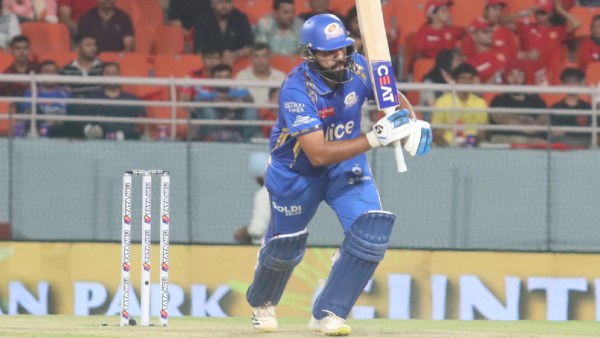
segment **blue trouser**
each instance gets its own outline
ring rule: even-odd
[[[275,235],[295,233],[305,229],[316,212],[319,205],[323,200],[334,210],[345,232],[360,215],[371,210],[381,210],[381,205],[377,189],[365,156],[362,154],[333,166],[320,176],[307,176],[292,172],[275,160],[269,165],[266,175],[266,186],[269,192],[271,200],[271,221],[266,237],[266,243]]]

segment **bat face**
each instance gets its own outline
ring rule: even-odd
[[[391,107],[395,107],[399,105],[399,101],[398,99],[395,78],[392,66],[391,61],[369,60],[369,62],[372,74],[373,85],[377,103],[379,109],[383,109]]]

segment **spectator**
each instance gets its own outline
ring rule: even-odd
[[[557,131],[553,131],[551,141],[574,146],[589,146],[591,141],[591,136],[588,134]],[[552,126],[586,127],[591,125],[589,115],[556,115],[554,114],[550,117]],[[567,94],[562,100],[552,105],[551,109],[559,109],[584,110],[591,111],[591,104],[583,100],[576,94]],[[560,79],[562,85],[568,86],[581,87],[585,86],[585,74],[580,70],[576,68],[566,68],[561,72]]]
[[[251,65],[238,73],[236,79],[247,81],[254,81],[257,83],[271,81],[276,81],[280,83],[285,79],[285,74],[281,71],[270,66],[271,53],[268,45],[260,42],[253,45],[252,52],[250,57]],[[269,99],[268,95],[269,89],[268,87],[250,87],[248,90],[252,97],[254,102],[261,104],[268,103]]]
[[[89,11],[95,7],[97,3],[97,0],[59,0],[59,4],[58,11],[59,21],[64,24],[68,27],[73,37],[77,36],[78,32],[78,26],[79,18],[85,13]]]
[[[302,20],[295,16],[295,11],[294,0],[273,0],[273,12],[258,20],[255,35],[255,41],[267,43],[273,53],[287,55],[294,55],[299,53],[300,37],[300,32],[303,24]]]
[[[18,16],[19,22],[35,21],[55,23],[58,21],[57,12],[57,5],[56,0],[43,0],[39,1],[31,0],[3,0],[3,9]]]
[[[427,22],[417,31],[414,42],[414,46],[415,58],[434,58],[440,50],[447,49],[454,49],[457,43],[464,33],[464,29],[451,25],[451,17],[449,7],[453,2],[450,0],[430,0],[426,6]]]
[[[556,76],[551,71],[559,69],[562,62],[563,46],[567,39],[569,34],[573,33],[580,25],[580,21],[574,16],[564,10],[560,1],[556,2],[556,7],[553,0],[536,0],[536,4],[532,10],[535,15],[535,21],[531,22],[527,20],[517,22],[517,29],[523,52],[517,54],[519,59],[527,62],[528,70],[528,84],[547,84],[557,82],[552,79]],[[567,21],[566,26],[553,26],[550,19],[555,10],[559,14],[565,17]],[[522,14],[529,16],[529,11]]]
[[[234,142],[248,141],[258,134],[258,128],[254,127],[240,127],[220,126],[218,127],[204,128],[199,135],[200,139],[207,141]],[[252,98],[250,94],[246,89],[233,87],[217,87],[213,88],[204,88],[196,94],[195,100],[205,102],[252,102]],[[217,108],[205,108],[194,114],[195,118],[228,120],[258,120],[258,111],[253,108],[234,108],[225,106]],[[232,68],[226,64],[219,64],[212,69],[211,78],[216,79],[232,79]]]
[[[209,51],[218,51],[222,53],[223,57],[223,62],[232,65],[237,59],[249,56],[251,49],[250,47],[253,42],[252,29],[246,15],[233,7],[231,0],[211,0],[211,11],[199,15],[195,25],[194,41],[195,51],[203,53]]]
[[[25,35],[18,35],[11,40],[10,47],[10,51],[14,58],[14,62],[6,69],[4,71],[5,74],[28,74],[32,72],[37,72],[38,66],[36,62],[30,60],[30,41]],[[13,96],[22,97],[29,86],[29,82],[7,82],[0,84],[0,96]]]
[[[21,34],[21,30],[19,24],[17,16],[6,10],[3,7],[0,17],[0,49],[6,49],[9,45],[13,38]],[[0,5],[2,5],[3,0],[0,0]]]
[[[600,14],[594,16],[591,22],[590,27],[591,36],[583,38],[580,45],[578,55],[578,65],[581,70],[585,70],[587,66],[590,62],[600,61]]]
[[[94,138],[91,133],[97,133],[98,138],[117,139],[139,139],[145,132],[138,125],[131,123],[100,122],[85,124],[77,133],[82,134],[88,138]],[[144,107],[140,104],[139,106],[121,105],[90,105],[80,106],[74,112],[81,115],[112,117],[126,117],[131,118],[146,117],[146,112]],[[87,96],[91,99],[126,100],[139,100],[135,95],[122,91],[121,85],[111,84],[106,84],[100,90],[92,92]],[[116,77],[121,75],[119,64],[115,62],[109,62],[102,65],[102,76]]]
[[[102,62],[97,57],[96,39],[91,36],[79,35],[76,40],[76,46],[77,58],[70,63],[64,66],[61,72],[62,75],[73,76],[99,76],[102,72]],[[96,84],[73,84],[69,86],[75,97],[82,97],[91,92],[100,89],[100,86]]]
[[[444,84],[450,84],[454,83],[452,76],[452,72],[458,65],[462,63],[462,58],[460,54],[453,50],[445,49],[437,53],[434,67],[427,73],[423,79],[415,79],[415,81],[422,81],[423,83]],[[435,100],[445,93],[441,91],[423,90],[420,95],[420,105],[431,107],[435,105]],[[431,119],[430,113],[426,113],[424,117],[425,120],[430,121]]]
[[[213,68],[219,64],[223,63],[222,57],[222,53],[216,52],[207,51],[202,54],[203,63],[203,67],[192,71],[185,78],[198,79],[204,79],[208,78],[211,73]],[[178,88],[178,96],[179,100],[187,102],[192,101],[198,92],[204,90],[204,86],[187,86]]]
[[[234,235],[234,239],[241,244],[249,244],[262,245],[270,220],[270,216],[271,212],[269,194],[264,183],[264,174],[268,161],[269,153],[256,152],[251,154],[249,161],[249,170],[256,182],[261,187],[254,193],[252,214],[249,226],[237,229]]]
[[[493,98],[490,106],[494,108],[523,108],[542,109],[547,108],[546,104],[542,98],[538,95],[518,92],[511,92],[498,95]],[[511,113],[492,113],[490,116],[490,124],[499,125],[522,125],[529,126],[534,125],[543,126],[547,126],[548,122],[548,115],[544,114],[534,113],[515,114]],[[546,142],[546,133],[537,131],[492,131],[490,137],[491,143],[505,143],[538,144]],[[505,75],[506,83],[510,85],[524,85],[526,80],[525,66],[519,62],[512,62],[507,68]]]
[[[193,28],[195,19],[196,20],[198,13],[205,13],[210,11],[211,5],[211,0],[196,0],[192,1],[186,0],[170,0],[168,12],[168,18],[171,24],[182,27],[186,32]]]
[[[43,82],[39,82],[37,96],[39,98],[71,98],[72,96],[67,87],[59,85],[55,83]],[[37,127],[38,135],[50,137],[65,137],[64,121],[49,121],[37,120]],[[66,115],[67,111],[67,104],[59,102],[41,102],[36,104],[38,115]],[[59,71],[59,67],[54,61],[46,60],[41,63],[39,67],[39,71],[41,75],[58,75]],[[25,114],[30,114],[32,106],[30,102],[22,102],[17,105],[18,109],[18,113]],[[32,95],[31,89],[27,89],[23,96],[31,99]]]
[[[474,139],[469,143],[477,143],[486,139],[485,130],[465,129],[461,125],[484,125],[488,123],[487,105],[485,101],[480,97],[471,92],[461,91],[455,95],[450,92],[443,95],[435,101],[435,105],[436,111],[433,112],[432,121],[433,124],[453,124],[459,127],[454,135],[453,130],[436,128],[433,132],[434,143],[438,146],[443,146],[454,145],[463,146],[468,139]],[[453,70],[452,77],[456,84],[476,84],[478,75],[474,67],[466,63],[462,63]],[[444,111],[449,108],[479,109],[479,111]]]
[[[468,57],[466,62],[472,65],[478,71],[480,82],[490,84],[495,83],[500,84],[502,81],[502,75],[510,56],[505,53],[503,49],[497,48],[493,48],[493,33],[492,26],[483,18],[476,18],[470,26],[469,30],[475,45],[475,52]]]
[[[357,9],[355,5],[348,10],[345,20],[345,25],[347,28],[349,35],[354,41],[353,46],[355,50],[359,53],[364,55],[362,36],[361,37],[360,27],[357,15]]]
[[[128,14],[115,7],[115,0],[97,0],[99,5],[82,15],[79,20],[78,29],[79,34],[95,37],[98,50],[98,53],[107,52],[130,52],[134,50],[134,33],[132,23]]]
[[[344,21],[344,16],[339,13],[334,12],[329,10],[330,0],[310,0],[308,1],[311,11],[299,14],[298,17],[304,21],[313,16],[319,14],[327,13],[332,14]]]
[[[278,108],[260,108],[259,111],[259,119],[262,121],[275,121],[278,116]],[[279,88],[269,88],[269,103],[278,104],[279,98]],[[271,134],[272,126],[263,126],[261,129],[263,137],[269,138]]]
[[[503,13],[507,4],[507,0],[486,0],[484,3],[484,11],[483,18],[491,25],[493,33],[493,38],[492,49],[499,49],[508,56],[512,57],[517,53],[518,49],[514,33],[507,27],[503,24]],[[465,35],[461,43],[461,51],[467,58],[476,52],[474,42],[470,34],[465,34]]]

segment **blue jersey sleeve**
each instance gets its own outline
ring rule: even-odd
[[[309,97],[307,93],[294,88],[285,88],[280,92],[279,107],[279,115],[283,118],[291,136],[297,136],[322,129],[322,124],[315,105]]]
[[[374,100],[375,98],[371,78],[368,66],[368,62],[365,57],[360,54],[356,53],[354,57],[354,60],[356,64],[356,71],[357,75],[364,79],[365,83],[365,89],[364,96],[369,100]]]

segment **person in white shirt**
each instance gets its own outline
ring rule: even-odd
[[[19,24],[17,16],[6,10],[2,8],[2,0],[0,0],[0,49],[5,49],[9,46],[11,39],[21,34],[21,30]]]
[[[260,187],[254,194],[253,203],[253,209],[250,224],[246,227],[242,227],[236,230],[234,234],[235,241],[242,244],[251,244],[262,245],[270,220],[271,213],[269,195],[264,183],[264,172],[268,161],[269,153],[257,152],[251,154],[249,161],[249,171]]]
[[[266,15],[258,20],[255,31],[255,42],[263,42],[267,43],[275,54],[290,55],[295,55],[299,53],[300,39],[300,33],[304,21],[295,15],[295,9],[294,0],[273,0],[273,12]]]
[[[237,74],[236,79],[246,81],[263,82],[276,81],[280,84],[285,78],[285,74],[281,71],[272,67],[271,66],[271,52],[269,46],[265,43],[257,43],[253,45],[251,55],[250,54],[251,65],[243,69]],[[264,104],[269,103],[269,87],[258,87],[249,87],[248,89],[255,103]]]

